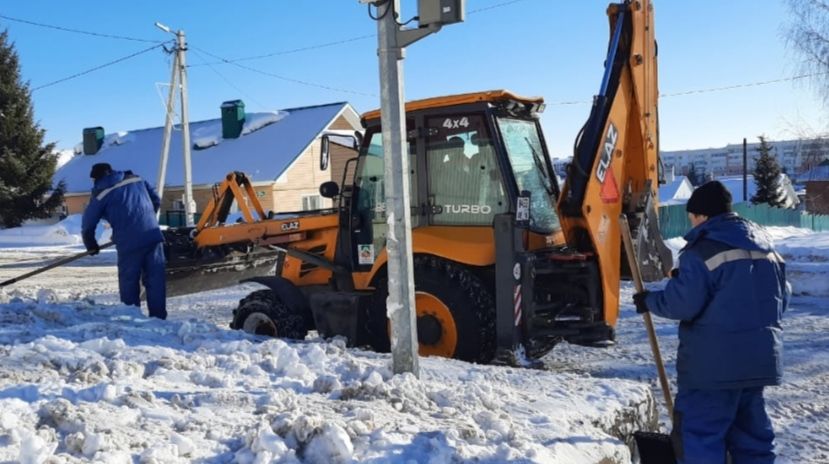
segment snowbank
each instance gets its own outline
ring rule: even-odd
[[[0,230],[0,247],[7,246],[27,246],[68,245],[81,244],[81,214],[70,216],[56,224],[44,226],[40,225],[28,225],[20,227]],[[111,240],[111,231],[108,225],[102,221],[96,230],[96,237],[100,244]]]
[[[794,295],[821,296],[829,296],[829,280],[826,276],[829,271],[829,232],[814,233],[810,230],[792,227],[764,227],[775,243],[775,249],[786,259],[787,278],[791,284]],[[687,243],[681,238],[673,238],[666,241],[666,245],[671,249],[674,255],[674,262],[677,263],[679,251]]]
[[[61,460],[94,460],[102,462],[187,462],[204,459],[226,462],[346,463],[355,462],[414,462],[447,463],[464,461],[574,463],[630,463],[630,450],[618,437],[653,420],[653,400],[647,384],[619,379],[596,379],[582,375],[476,365],[436,358],[422,358],[422,380],[409,375],[392,376],[388,355],[346,349],[342,341],[325,342],[316,340],[295,343],[249,336],[194,319],[167,322],[144,318],[137,308],[93,305],[87,302],[45,303],[15,299],[0,306],[0,427],[0,461],[41,462],[55,455]]]

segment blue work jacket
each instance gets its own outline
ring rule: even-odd
[[[734,213],[726,213],[711,218],[691,230],[685,237],[687,244],[681,251],[678,276],[670,280],[664,290],[649,293],[645,301],[648,308],[655,315],[680,321],[677,363],[679,389],[707,389],[746,388],[779,384],[782,376],[782,338],[781,319],[792,292],[786,280],[784,260],[774,250],[770,239],[760,227]]]
[[[90,201],[84,212],[82,222],[82,236],[84,244],[88,249],[96,245],[95,228],[100,220],[104,219],[111,225],[113,233],[112,238],[119,253],[126,253],[153,245],[163,241],[163,237],[155,214],[160,206],[160,199],[153,188],[144,180],[130,172],[115,171],[110,174],[97,180],[91,193]]]

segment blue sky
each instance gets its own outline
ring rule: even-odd
[[[249,111],[262,111],[347,100],[360,112],[379,107],[378,69],[374,36],[335,45],[240,62],[263,73],[217,63],[211,54],[229,59],[275,53],[373,35],[377,27],[357,0],[317,0],[313,9],[305,2],[251,0],[246,2],[192,1],[109,2],[88,0],[81,3],[54,1],[4,2],[0,15],[86,31],[163,41],[169,36],[153,26],[155,20],[187,32],[191,120],[218,118],[221,101],[242,98]],[[598,90],[608,35],[606,0],[467,0],[468,21],[447,28],[409,47],[404,65],[406,99],[505,87],[519,94],[543,96],[548,103],[543,119],[548,144],[554,156],[570,156],[574,138],[589,112],[589,104],[562,105],[558,102],[588,102]],[[668,94],[774,80],[799,74],[796,59],[783,42],[783,29],[790,16],[782,0],[698,0],[694,2],[655,0],[661,93]],[[822,104],[804,80],[662,98],[660,102],[661,148],[666,150],[720,146],[765,134],[775,140],[826,131],[827,120]],[[71,148],[81,140],[82,128],[101,125],[109,132],[160,126],[164,123],[163,97],[170,74],[170,58],[159,49],[103,69],[32,93],[36,114],[49,139],[62,148]],[[102,38],[47,29],[0,18],[19,52],[23,76],[33,88],[147,48],[149,43]],[[401,0],[404,20],[415,14],[416,0]],[[278,79],[262,73],[274,74],[340,91]]]

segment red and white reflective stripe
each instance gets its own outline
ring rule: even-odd
[[[522,288],[521,284],[516,284],[514,291],[514,325],[517,327],[520,323],[522,315],[522,311],[521,307],[522,303],[521,288]]]

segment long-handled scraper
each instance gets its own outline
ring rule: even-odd
[[[10,285],[25,279],[52,269],[62,266],[86,256],[91,255],[90,251],[83,252],[60,259],[50,264],[24,274],[17,277],[0,282],[0,287]],[[112,246],[114,242],[109,242],[100,246],[99,249],[103,249]]]
[[[676,460],[670,436],[661,433],[638,431],[633,434],[639,451],[641,464],[674,464]],[[669,417],[673,421],[673,403],[669,384],[650,312],[644,312],[643,317],[657,370],[660,383]],[[637,292],[644,292],[644,286],[631,235],[631,231],[626,215],[622,214],[620,218],[620,226],[623,243],[633,281]]]

